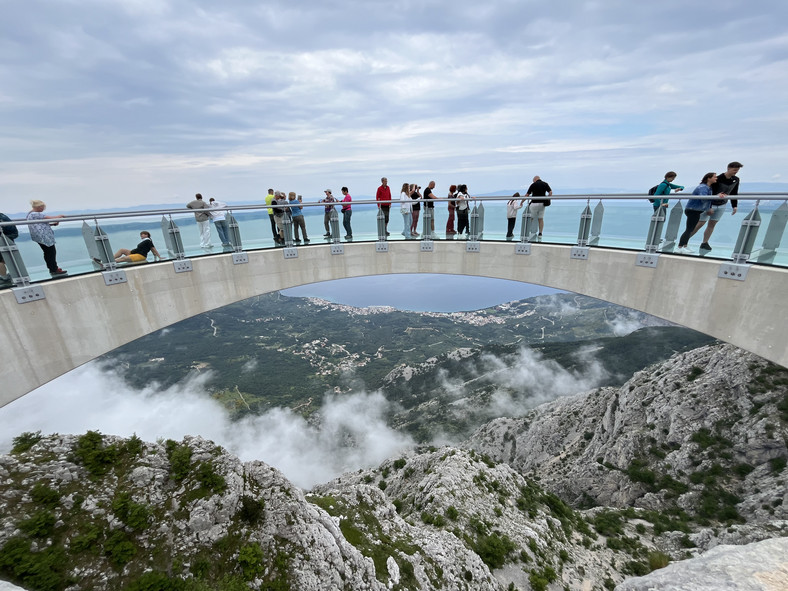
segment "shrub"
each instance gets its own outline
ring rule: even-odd
[[[113,500],[112,507],[113,511],[120,521],[133,530],[143,530],[147,528],[150,515],[150,510],[146,505],[134,502],[129,492],[122,492]]]
[[[0,549],[0,572],[8,578],[23,585],[27,588],[39,591],[59,591],[65,588],[70,582],[64,571],[67,563],[65,554],[61,547],[48,547],[40,551],[34,552],[30,541],[18,537],[9,539]]]
[[[265,504],[263,499],[255,499],[254,497],[247,495],[243,495],[241,501],[241,507],[238,512],[238,517],[242,520],[251,525],[258,523],[262,519]]]
[[[239,554],[238,562],[245,580],[250,581],[256,578],[264,572],[262,561],[263,559],[263,551],[259,544],[253,543],[242,547]]]
[[[452,520],[456,520],[459,516],[459,512],[453,505],[448,507],[445,511],[445,516]]]
[[[137,553],[137,549],[126,534],[123,531],[115,530],[104,543],[104,552],[115,566],[121,567],[130,562]]]
[[[658,551],[653,551],[648,554],[649,568],[652,570],[656,570],[664,567],[668,565],[670,561],[670,557],[666,554],[662,552]]]
[[[29,450],[34,445],[42,439],[41,432],[39,431],[34,432],[25,432],[12,439],[13,446],[11,451],[14,454],[22,453]]]
[[[769,461],[770,469],[772,473],[776,474],[782,472],[785,467],[787,462],[785,457],[779,457],[778,458],[774,458]]]
[[[189,474],[191,467],[191,463],[192,449],[187,445],[182,445],[172,440],[167,440],[166,445],[166,449],[170,465],[170,474],[173,479],[177,481],[182,481]]]
[[[515,550],[516,546],[506,535],[500,535],[496,533],[478,537],[474,546],[474,550],[488,567],[492,569],[500,568],[505,564],[509,554]]]
[[[32,515],[31,517],[20,522],[19,527],[22,531],[32,537],[40,538],[44,538],[50,535],[54,529],[55,517],[50,511],[44,510],[40,510]]]
[[[197,474],[197,478],[202,488],[206,489],[217,494],[224,492],[226,490],[227,486],[225,478],[220,474],[215,471],[215,467],[209,462],[201,462],[198,467]]]
[[[38,505],[48,509],[55,509],[59,503],[61,496],[59,492],[40,482],[35,485],[34,486],[31,491],[31,499]]]
[[[118,454],[118,449],[116,445],[105,446],[103,442],[103,436],[98,431],[88,431],[86,434],[79,437],[75,451],[77,457],[92,476],[103,476],[110,470],[117,460]]]

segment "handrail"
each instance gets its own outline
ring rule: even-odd
[[[99,212],[65,215],[52,221],[62,222],[142,217],[156,215],[173,215],[217,211],[254,211],[262,209],[290,208],[295,207],[308,208],[312,207],[341,206],[343,202],[338,200],[330,203],[318,201],[301,202],[283,204],[249,203],[223,207],[199,209],[173,208],[112,212]],[[565,194],[546,197],[515,197],[511,195],[499,196],[470,196],[468,200],[475,202],[490,202],[515,200],[549,199],[555,201],[601,200],[644,200],[653,199],[653,196],[640,193],[603,194],[584,193],[582,194]],[[763,193],[744,193],[728,198],[743,201],[756,201],[760,200],[775,201],[788,201],[788,192],[765,192]],[[28,220],[24,218],[17,218],[7,222],[0,221],[0,226],[13,225],[27,225],[47,222],[43,220]],[[661,196],[660,199],[677,200],[696,198],[690,193],[679,192]],[[413,202],[456,202],[461,200],[456,198],[440,197],[436,196],[432,201],[421,198]],[[372,199],[358,200],[354,199],[350,205],[378,205],[382,202]],[[400,199],[392,197],[391,205],[398,204]]]

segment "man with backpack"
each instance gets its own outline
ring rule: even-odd
[[[0,289],[14,286],[11,277],[7,270],[3,257],[2,251],[0,251]],[[9,242],[13,243],[18,236],[19,232],[15,225],[4,225],[2,228],[2,233]],[[6,215],[0,212],[0,222],[9,222],[12,220]],[[6,242],[0,239],[0,246],[4,246]]]

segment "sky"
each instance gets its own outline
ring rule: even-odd
[[[269,187],[317,198],[325,188],[347,185],[354,196],[373,196],[382,175],[391,183],[436,181],[438,195],[451,183],[466,182],[472,195],[524,189],[537,173],[560,195],[591,187],[645,192],[670,169],[679,172],[679,182],[692,186],[709,170],[722,171],[729,160],[743,161],[742,191],[748,182],[784,182],[788,175],[788,28],[788,4],[772,0],[635,2],[614,0],[371,1],[343,0],[280,2],[153,0],[5,0],[0,25],[0,210],[22,212],[30,199],[43,199],[51,212],[146,204],[185,203],[197,192],[233,203],[259,200]]]

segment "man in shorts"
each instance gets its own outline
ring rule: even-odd
[[[738,195],[740,180],[736,173],[744,166],[736,160],[728,164],[726,172],[719,174],[717,182],[712,185],[712,194],[721,198],[711,200],[711,214],[704,212],[699,219],[698,223],[692,233],[694,236],[708,221],[708,226],[704,232],[703,241],[700,246],[701,250],[711,251],[709,240],[717,223],[721,219],[725,212],[729,196]],[[732,215],[737,212],[738,200],[731,197]]]
[[[543,232],[545,207],[551,204],[551,199],[532,199],[530,203],[530,211],[534,218],[538,220],[538,236],[541,237]],[[525,196],[526,198],[531,197],[539,197],[552,196],[552,190],[548,183],[541,180],[539,176],[535,176]]]

